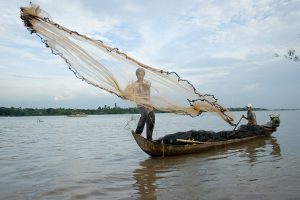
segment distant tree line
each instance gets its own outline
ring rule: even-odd
[[[112,107],[104,105],[106,106],[102,107],[98,107],[97,109],[82,109],[60,108],[23,108],[19,107],[19,108],[12,107],[8,108],[4,107],[0,107],[0,116],[50,116],[69,115],[73,115],[85,113],[85,114],[90,115],[112,114],[132,114],[139,113],[137,108],[128,108]]]
[[[247,110],[246,107],[241,107],[243,108],[227,108],[231,111],[246,111]],[[261,108],[253,108],[254,111],[266,111],[269,109]]]
[[[137,108],[135,107],[128,108],[124,108],[118,107],[115,103],[114,107],[112,107],[105,105],[102,107],[99,106],[97,109],[82,109],[60,108],[24,108],[18,107],[20,108],[10,107],[11,108],[4,107],[0,107],[0,116],[51,116],[68,115],[72,115],[81,114],[83,113],[87,115],[91,115],[112,114],[138,114],[139,112]],[[229,108],[230,111],[246,111],[246,108]],[[259,111],[265,111],[269,109],[259,108],[254,108],[254,110]],[[155,110],[156,113],[164,113],[161,111]]]

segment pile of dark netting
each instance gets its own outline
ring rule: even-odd
[[[261,126],[257,125],[241,125],[238,130],[232,131],[223,131],[217,132],[200,130],[196,131],[197,130],[192,130],[185,132],[179,132],[172,134],[165,135],[164,137],[158,139],[157,141],[166,144],[183,144],[175,140],[178,139],[193,140],[203,142],[224,141],[234,139],[244,138],[257,135],[265,135],[267,132]]]

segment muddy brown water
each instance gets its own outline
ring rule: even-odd
[[[300,119],[300,111],[280,111],[281,126],[272,136],[197,154],[163,158],[151,158],[137,146],[129,131],[135,127],[139,115],[104,115],[73,118],[61,116],[51,117],[0,117],[0,199],[224,199],[300,199],[300,136],[298,126]],[[215,116],[207,114],[201,117],[193,118],[171,114],[156,114],[156,125],[153,137],[157,138],[165,134],[189,130],[228,130],[232,128]],[[256,113],[259,124],[269,120],[268,114],[273,112],[260,111]],[[245,112],[234,112],[236,121]]]

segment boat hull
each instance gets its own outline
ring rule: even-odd
[[[184,141],[189,143],[181,144],[167,144],[163,143],[164,140],[160,140],[161,142],[157,141],[148,140],[143,137],[139,134],[137,134],[132,130],[132,134],[135,140],[139,146],[143,151],[151,156],[161,156],[159,157],[172,156],[186,154],[199,153],[208,150],[216,148],[223,147],[244,142],[258,138],[268,137],[274,132],[276,131],[280,124],[279,114],[275,113],[270,115],[270,122],[260,126],[256,125],[256,126],[260,127],[260,131],[258,133],[250,127],[250,129],[246,127],[246,131],[253,133],[251,136],[247,137],[231,139],[220,141],[213,141],[207,142],[188,140],[184,139],[179,141]],[[241,125],[239,130],[234,131],[230,131],[234,134],[240,132],[245,125]]]
[[[206,151],[212,149],[240,143],[255,139],[256,138],[260,138],[270,136],[271,132],[269,134],[263,135],[254,136],[243,138],[237,139],[233,139],[225,141],[210,142],[206,142],[199,144],[181,144],[179,145],[165,144],[155,141],[148,140],[140,135],[133,132],[132,133],[132,134],[135,140],[141,149],[146,153],[151,156],[158,157],[173,156],[187,154],[198,153]]]

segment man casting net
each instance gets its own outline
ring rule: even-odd
[[[194,86],[189,82],[180,78],[177,73],[164,71],[159,69],[148,66],[134,59],[117,49],[106,45],[101,41],[95,40],[68,29],[52,21],[49,16],[45,16],[39,6],[32,5],[29,7],[21,7],[21,17],[26,27],[32,33],[36,33],[47,47],[51,48],[52,53],[56,54],[63,58],[68,65],[70,69],[77,77],[94,86],[116,95],[123,99],[135,102],[138,105],[142,105],[146,107],[152,107],[158,110],[193,116],[197,116],[204,112],[210,112],[216,114],[231,125],[233,119],[228,109],[219,104],[214,95],[207,94],[203,94],[196,90]],[[145,79],[151,82],[151,91],[150,98],[139,98],[130,89],[133,85],[136,79],[135,75],[138,68],[144,69],[146,74]]]

